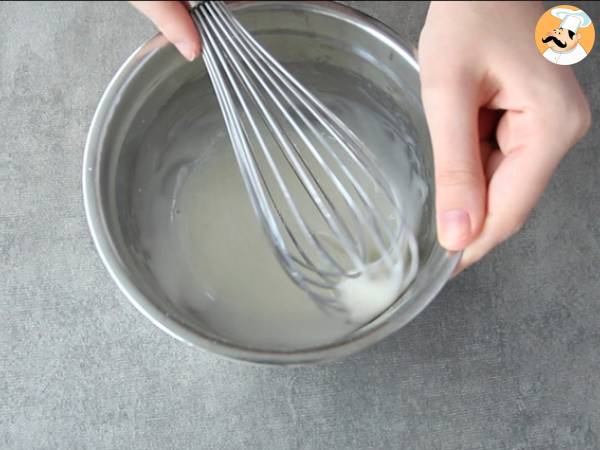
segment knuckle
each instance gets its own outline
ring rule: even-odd
[[[576,135],[577,139],[582,138],[589,130],[591,126],[592,122],[592,115],[589,103],[583,98],[576,106],[573,112],[573,118],[576,129]]]
[[[458,186],[467,186],[471,187],[478,186],[482,183],[481,169],[472,164],[461,163],[456,165],[450,165],[439,169],[436,173],[436,185],[447,187]]]
[[[561,126],[569,131],[574,141],[579,140],[589,129],[591,125],[591,113],[589,105],[583,96],[574,100],[566,101],[562,108],[563,114],[560,114],[563,119],[558,118],[554,119],[561,122]]]
[[[589,130],[592,124],[592,117],[590,105],[581,91],[577,94],[567,95],[558,95],[551,99],[552,104],[545,103],[545,107],[538,109],[536,116],[532,125],[541,131],[551,128],[561,130],[561,134],[568,140],[568,146],[566,150],[574,143],[583,137]]]

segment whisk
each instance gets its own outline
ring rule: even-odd
[[[352,280],[392,273],[400,274],[401,280],[398,295],[414,279],[418,265],[418,251],[415,237],[404,221],[401,199],[375,160],[374,154],[328,107],[296,79],[257,42],[221,1],[189,1],[190,12],[201,34],[203,42],[203,59],[216,95],[249,199],[280,264],[292,280],[312,297],[320,307],[328,311],[344,311],[345,307],[339,300],[340,286]]]

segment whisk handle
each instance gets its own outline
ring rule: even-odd
[[[191,10],[201,5],[201,4],[205,2],[202,0],[190,0],[192,1],[187,1],[185,2],[188,6],[190,10]]]

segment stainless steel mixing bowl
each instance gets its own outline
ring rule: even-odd
[[[418,276],[407,292],[379,317],[340,341],[312,348],[299,348],[292,351],[246,348],[242,342],[233,343],[220,338],[214,330],[209,331],[202,323],[182,311],[164,294],[147,263],[147,257],[139,249],[139,235],[132,207],[133,190],[132,175],[141,159],[139,143],[154,115],[160,114],[160,107],[186,83],[205,71],[202,62],[186,63],[160,35],[147,42],[126,61],[110,83],[99,104],[90,129],[84,155],[83,184],[86,213],[93,238],[104,264],[119,287],[136,308],[161,329],[181,341],[230,358],[263,363],[296,364],[334,359],[362,349],[382,339],[405,325],[427,306],[447,281],[460,255],[450,254],[439,246],[436,239],[433,201],[432,152],[419,94],[418,66],[409,47],[403,44],[395,33],[374,19],[341,5],[327,2],[238,2],[229,4],[244,25],[283,63],[326,63],[335,70],[355,72],[386,94],[411,144],[412,154],[411,164],[429,186],[423,222],[418,237],[422,263]]]

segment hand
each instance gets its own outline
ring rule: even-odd
[[[524,223],[563,156],[587,131],[591,123],[590,109],[571,68],[552,64],[539,54],[533,39],[536,22],[543,11],[537,2],[432,2],[419,40],[419,53],[423,102],[432,140],[435,166],[438,237],[441,245],[450,250],[465,250],[458,271],[477,261],[497,245],[517,232]]]
[[[199,34],[186,7],[182,2],[176,1],[131,1],[130,3],[137,9],[149,18],[168,40],[173,43],[182,55],[187,59],[191,61],[198,57],[201,52],[201,43]]]

